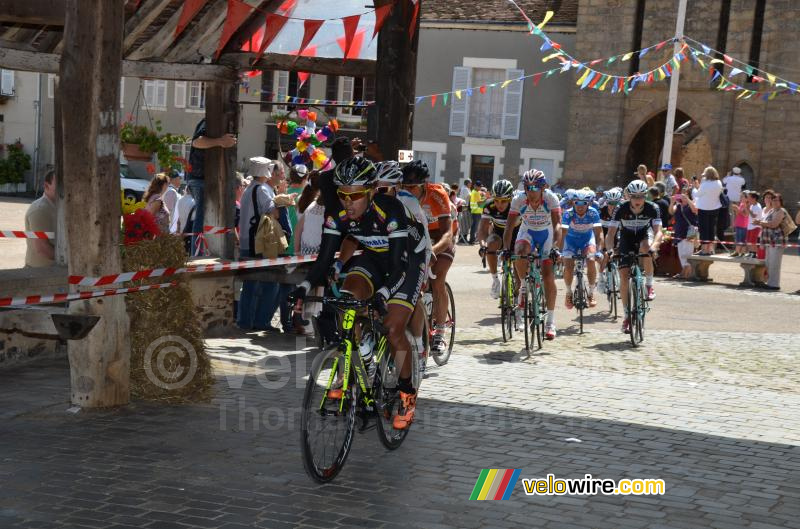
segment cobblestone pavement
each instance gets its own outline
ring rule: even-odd
[[[402,448],[390,453],[381,448],[374,431],[358,434],[344,470],[332,485],[317,486],[304,474],[299,451],[299,405],[313,349],[291,339],[248,335],[207,341],[217,367],[217,394],[211,403],[183,406],[136,403],[121,410],[71,413],[63,399],[69,380],[64,366],[51,364],[0,374],[0,445],[0,527],[94,527],[105,528],[376,527],[715,528],[755,528],[800,527],[800,380],[798,329],[779,322],[795,320],[800,298],[731,290],[715,285],[692,287],[660,281],[644,345],[632,350],[617,327],[598,311],[592,314],[584,336],[576,333],[572,315],[559,308],[559,338],[531,356],[521,353],[522,339],[502,343],[493,302],[487,302],[488,279],[470,258],[461,258],[451,277],[459,310],[458,345],[449,365],[430,368],[420,394],[418,419]],[[576,477],[665,479],[665,496],[526,496],[519,482],[509,502],[467,501],[482,468],[520,468],[522,477]]]

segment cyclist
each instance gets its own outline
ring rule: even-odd
[[[509,180],[499,180],[492,186],[492,197],[485,204],[478,233],[478,240],[481,245],[481,252],[487,252],[486,258],[492,279],[491,296],[496,300],[500,295],[500,282],[497,275],[497,252],[502,249],[504,231],[509,213],[511,200],[514,194],[514,188]],[[516,240],[516,230],[513,236]],[[519,229],[517,224],[515,230]]]
[[[394,429],[405,429],[412,423],[415,414],[416,392],[411,382],[412,371],[411,356],[405,353],[411,350],[405,331],[419,295],[425,272],[424,227],[417,222],[398,199],[384,194],[375,194],[376,175],[375,166],[364,157],[354,157],[341,162],[334,170],[333,179],[341,209],[338,213],[327,212],[324,224],[320,252],[307,277],[289,297],[297,301],[297,308],[301,308],[303,299],[311,288],[323,285],[331,271],[347,273],[341,290],[359,300],[371,298],[377,311],[383,316],[392,355],[400,366],[398,387],[402,404],[398,413],[393,419]],[[363,253],[350,259],[345,266],[335,255],[345,238],[349,236],[358,241]],[[341,398],[341,389],[328,393],[330,398]]]
[[[377,183],[377,193],[395,196],[407,209],[424,229],[423,241],[425,248],[425,261],[426,271],[425,280],[427,280],[427,273],[432,253],[432,247],[429,233],[427,227],[427,218],[417,198],[407,191],[398,188],[402,180],[402,170],[399,162],[393,160],[376,163]],[[423,352],[420,360],[420,366],[422,372],[425,368],[425,357],[427,353],[424,349],[423,334],[425,313],[419,296],[409,325],[417,350]]]
[[[594,295],[597,273],[595,258],[602,257],[602,252],[597,253],[597,246],[603,247],[603,234],[599,211],[590,205],[594,196],[594,191],[578,191],[573,203],[573,208],[564,212],[562,220],[562,230],[566,230],[566,234],[562,240],[562,257],[564,261],[564,281],[566,286],[565,305],[568,309],[573,309],[572,292],[573,274],[576,256],[584,256],[588,262],[586,267],[589,284],[587,295],[589,307],[595,307],[596,303]]]
[[[432,330],[431,347],[433,354],[442,354],[446,347],[444,333],[449,301],[446,289],[446,275],[452,264],[455,252],[455,241],[453,234],[450,202],[448,192],[441,185],[427,182],[430,176],[427,164],[416,159],[402,168],[403,176],[401,188],[414,196],[418,199],[427,218],[428,228],[431,237],[433,257],[431,286],[433,301],[433,316],[434,326]]]
[[[622,201],[622,188],[616,187],[605,192],[602,201],[602,206],[600,212],[601,223],[604,237],[606,237],[616,209]],[[609,262],[609,255],[605,250],[604,245],[598,245],[604,252],[600,265],[600,270],[601,274],[598,281],[598,288],[601,292],[605,292],[605,275],[603,272],[606,268]],[[614,248],[619,238],[619,231],[616,236],[617,241],[614,241]]]
[[[654,299],[653,277],[654,269],[652,256],[656,254],[662,239],[660,211],[656,205],[645,200],[648,188],[646,183],[641,180],[633,180],[626,188],[626,192],[629,198],[618,207],[610,224],[605,243],[607,250],[612,251],[617,231],[620,231],[619,252],[622,257],[620,265],[620,291],[625,314],[622,331],[626,333],[630,333],[630,316],[627,301],[628,282],[632,260],[626,256],[629,252],[650,253],[651,257],[643,258],[643,266],[645,270],[646,299],[650,301]],[[654,234],[652,244],[648,238],[648,231],[651,227]]]
[[[563,196],[560,201],[559,204],[562,210],[567,210],[572,208],[572,203],[578,191],[573,188],[570,188],[565,191]]]
[[[557,291],[553,269],[553,260],[558,257],[558,251],[554,249],[561,246],[561,210],[556,196],[546,188],[547,182],[543,172],[532,168],[521,175],[525,193],[514,198],[511,204],[503,239],[504,254],[509,254],[518,219],[522,221],[514,241],[514,254],[524,257],[529,256],[536,246],[541,262],[547,309],[545,338],[552,341],[556,335],[556,329],[554,313]],[[520,259],[514,262],[520,289],[520,302],[524,299],[526,288],[524,280],[528,272],[528,259]]]

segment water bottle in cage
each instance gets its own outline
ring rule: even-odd
[[[369,385],[371,385],[373,379],[376,371],[376,368],[374,360],[374,352],[375,340],[373,334],[370,332],[366,332],[361,339],[359,347],[359,352],[362,358],[365,368]]]
[[[423,295],[423,303],[425,308],[426,314],[430,315],[433,311],[433,298],[431,292],[425,292]]]

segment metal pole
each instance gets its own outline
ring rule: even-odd
[[[668,100],[668,105],[662,155],[662,166],[667,163],[671,163],[671,155],[677,105],[678,92],[680,76],[680,69],[676,68],[673,73],[671,79]],[[678,14],[675,37],[676,41],[674,45],[674,55],[680,52],[682,45],[681,39],[683,38],[687,4],[687,0],[679,0]]]

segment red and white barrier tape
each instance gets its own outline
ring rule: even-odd
[[[699,244],[722,244],[730,246],[745,246],[749,243],[737,243],[734,241],[721,241],[717,240],[713,241],[708,241],[670,237],[668,240],[669,242],[674,241],[679,242],[685,240],[697,242]],[[772,244],[760,242],[753,244],[749,244],[760,248],[769,247],[776,247],[789,248],[800,247],[800,244],[794,244],[790,243],[782,244]]]
[[[176,282],[165,283],[124,288],[88,291],[65,294],[57,294],[19,297],[12,297],[0,298],[0,307],[21,306],[54,303],[61,303],[65,302],[131,293],[149,290],[168,288],[176,285]]]
[[[35,231],[3,230],[0,230],[0,238],[12,238],[35,239],[54,239],[55,236],[54,232]]]
[[[318,255],[308,255],[306,256],[297,256],[281,257],[270,259],[256,259],[244,261],[235,261],[227,263],[208,265],[200,265],[177,268],[165,268],[123,273],[98,277],[76,276],[69,276],[69,284],[81,286],[99,286],[157,277],[166,277],[179,274],[225,271],[283,265],[296,264],[315,261]]]

